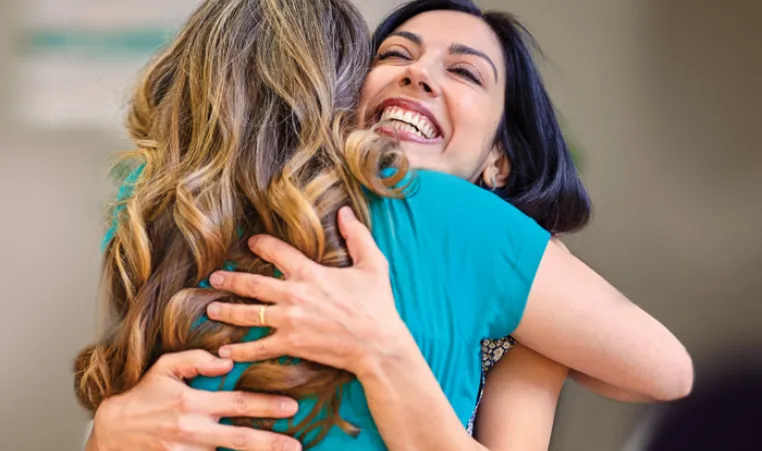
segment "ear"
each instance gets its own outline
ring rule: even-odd
[[[488,158],[487,163],[483,171],[482,176],[483,183],[488,187],[492,189],[501,188],[505,186],[511,171],[511,163],[503,149],[501,144],[497,143],[492,149]]]

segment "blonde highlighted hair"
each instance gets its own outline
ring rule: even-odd
[[[309,257],[325,265],[344,266],[351,262],[334,220],[339,208],[349,204],[366,225],[370,220],[364,187],[384,197],[400,195],[397,185],[407,172],[407,163],[391,143],[369,132],[351,130],[357,98],[370,61],[369,33],[360,14],[348,0],[207,0],[194,12],[172,44],[158,55],[137,86],[127,124],[137,149],[122,156],[144,165],[130,195],[116,211],[116,231],[105,252],[103,302],[109,320],[100,341],[82,351],[75,362],[77,398],[93,412],[105,398],[130,390],[162,353],[203,348],[216,354],[220,346],[243,339],[247,329],[199,320],[210,302],[255,302],[210,289],[195,288],[212,272],[230,261],[241,270],[272,276],[274,268],[249,253],[245,241],[251,234],[268,233],[291,243]],[[310,415],[298,424],[290,424],[288,433],[303,439],[311,431],[317,444],[334,424],[351,434],[355,428],[339,417],[341,385],[353,379],[349,373],[308,361],[290,362],[269,361],[250,366],[238,382],[237,389],[284,394],[299,399],[310,396],[318,401]],[[393,166],[393,177],[381,178],[380,169]],[[272,422],[262,421],[255,426],[272,429]],[[251,420],[237,419],[236,423],[253,425]]]

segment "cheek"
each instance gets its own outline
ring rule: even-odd
[[[372,106],[373,103],[377,102],[384,89],[389,83],[391,78],[390,75],[380,68],[376,68],[371,70],[367,75],[360,93],[360,98],[358,112],[364,115],[368,108]]]
[[[366,78],[362,87],[360,94],[360,101],[359,105],[361,109],[366,108],[369,101],[371,97],[371,94],[374,90],[374,81],[372,75],[369,74]]]
[[[458,168],[459,176],[473,181],[477,176],[492,148],[500,116],[495,111],[502,112],[493,105],[494,99],[465,92],[448,96],[448,105],[454,133],[451,141],[448,146],[451,150],[450,156]]]
[[[455,107],[459,117],[457,119],[465,133],[475,145],[486,144],[492,145],[502,117],[502,104],[493,98],[469,98],[456,101],[460,103]]]
[[[480,144],[485,140],[492,139],[487,136],[492,126],[492,121],[488,119],[489,113],[485,107],[490,100],[477,96],[457,95],[451,97],[452,100],[449,107],[453,130],[453,138],[457,140],[460,147],[470,143],[470,146],[480,147]]]

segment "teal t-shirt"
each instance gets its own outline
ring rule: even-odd
[[[372,235],[389,262],[391,282],[397,309],[412,334],[441,387],[465,428],[476,404],[481,378],[481,341],[486,338],[498,339],[510,335],[520,322],[532,283],[550,237],[536,222],[497,196],[452,175],[422,170],[416,172],[407,196],[401,200],[369,195]],[[386,448],[370,414],[363,390],[358,381],[345,384],[341,416],[360,429],[359,437],[351,437],[336,427],[313,449],[322,451],[350,449],[359,451],[382,450]],[[190,382],[193,387],[206,390],[233,390],[238,379],[250,363],[237,363],[225,378],[197,377]],[[308,399],[301,401],[297,422],[307,415],[314,401]],[[266,329],[252,328],[245,341],[255,340],[264,336]],[[276,430],[285,430],[286,420],[276,422]]]

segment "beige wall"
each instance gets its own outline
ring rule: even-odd
[[[564,2],[497,0],[490,3],[517,12],[535,32],[547,55],[546,69],[553,93],[584,153],[584,172],[596,204],[595,221],[588,231],[572,239],[572,247],[624,291],[676,331],[701,363],[733,344],[743,347],[760,338],[762,242],[757,236],[762,220],[762,153],[755,138],[760,122],[762,54],[754,44],[762,35],[752,27],[756,12],[749,2],[609,0]],[[42,126],[22,127],[10,121],[9,96],[17,93],[9,79],[16,9],[13,2],[0,2],[0,161],[0,253],[0,296],[7,324],[0,329],[3,363],[0,380],[0,450],[73,450],[78,448],[85,417],[71,396],[70,360],[93,333],[102,203],[110,191],[104,177],[107,158],[123,142],[111,132],[85,129],[54,131]],[[602,401],[571,387],[564,396],[553,447],[556,450],[614,451],[630,434],[638,408]],[[359,1],[374,23],[395,1]]]
[[[594,201],[595,215],[590,229],[570,240],[573,249],[642,306],[668,325],[687,345],[699,366],[700,383],[716,358],[738,350],[749,350],[762,339],[762,242],[759,232],[762,221],[762,151],[758,134],[762,121],[762,47],[762,31],[757,27],[761,8],[757,2],[694,0],[580,0],[569,2],[526,0],[481,0],[484,7],[507,9],[519,15],[535,35],[546,55],[544,68],[552,92],[574,139],[583,149],[583,171]],[[560,409],[553,448],[559,450],[616,450],[629,436],[640,409],[598,399],[570,385]]]

